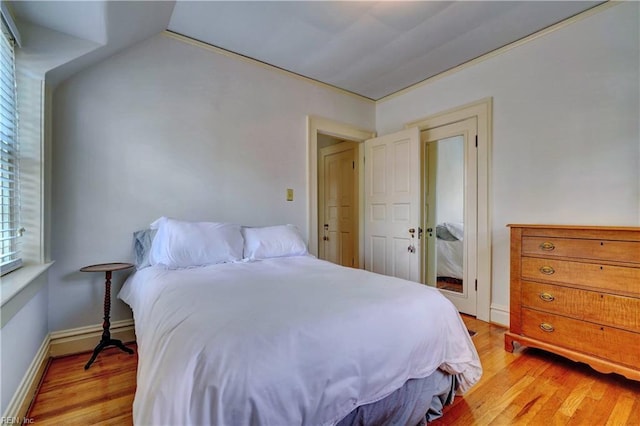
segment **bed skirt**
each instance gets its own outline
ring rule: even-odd
[[[455,376],[437,370],[426,378],[408,380],[402,387],[381,400],[358,407],[339,422],[336,426],[390,425],[423,425],[442,416],[442,412],[444,405],[452,403],[455,393],[456,382]]]

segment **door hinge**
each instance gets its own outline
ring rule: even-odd
[[[353,161],[352,164],[352,168],[355,169],[355,161]]]
[[[478,289],[478,281],[479,280],[475,279],[475,289],[476,293]]]
[[[356,259],[352,258],[352,267],[355,266],[355,260]]]
[[[478,147],[478,135],[475,135],[475,147]]]

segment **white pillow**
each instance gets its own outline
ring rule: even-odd
[[[461,222],[445,222],[444,224],[447,229],[453,236],[459,240],[463,240],[464,234],[464,224]]]
[[[164,217],[162,217],[151,224],[150,228],[158,230],[151,246],[149,261],[152,265],[161,265],[173,269],[207,265],[242,260],[243,240],[239,225],[226,223],[206,222],[187,222]]]
[[[308,254],[307,247],[298,230],[294,225],[280,225],[276,226],[251,228],[242,228],[242,232],[244,237],[244,257],[253,260],[277,257],[298,256]]]

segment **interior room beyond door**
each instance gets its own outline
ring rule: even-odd
[[[358,267],[358,177],[357,168],[358,158],[357,154],[358,146],[357,142],[345,141],[320,149],[319,162],[319,227],[318,234],[320,238],[319,245],[319,258],[344,266]]]

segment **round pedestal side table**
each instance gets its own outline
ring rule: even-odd
[[[114,346],[130,354],[135,352],[123,344],[121,340],[111,338],[110,331],[110,316],[111,294],[111,282],[112,272],[126,270],[132,268],[134,265],[130,263],[117,263],[106,263],[87,266],[80,269],[81,272],[105,272],[105,285],[104,308],[104,312],[103,331],[101,340],[95,348],[91,357],[83,369],[87,370],[102,350],[110,346]]]

